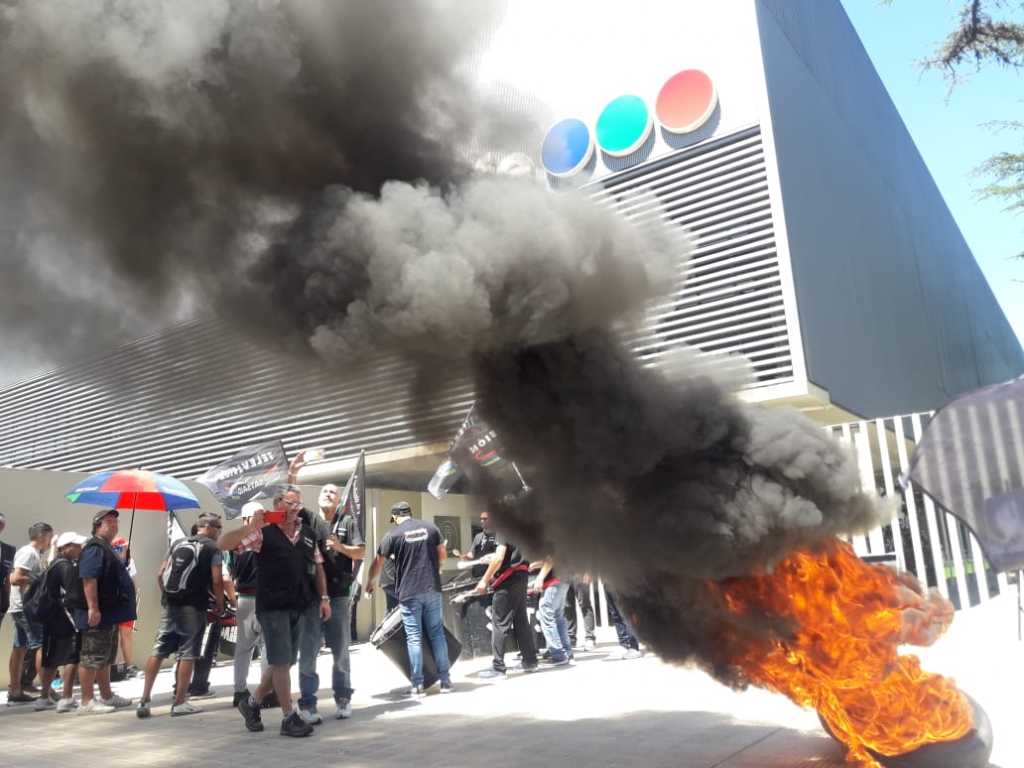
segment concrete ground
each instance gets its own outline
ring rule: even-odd
[[[355,692],[353,718],[347,721],[326,720],[311,738],[296,740],[277,735],[281,712],[264,710],[265,732],[250,735],[231,704],[231,664],[220,665],[210,676],[219,696],[198,702],[206,711],[189,717],[169,718],[170,673],[165,669],[158,679],[153,718],[140,722],[131,710],[91,717],[32,712],[31,706],[0,707],[0,766],[47,768],[88,763],[102,768],[225,764],[250,768],[325,765],[372,766],[477,766],[519,768],[524,765],[637,766],[684,768],[827,768],[844,764],[841,748],[821,732],[815,714],[799,709],[780,696],[757,690],[733,692],[695,670],[668,666],[652,656],[630,661],[611,660],[617,650],[610,635],[602,634],[597,652],[578,655],[575,666],[495,682],[478,679],[477,673],[489,664],[483,659],[458,662],[452,670],[457,692],[412,702],[399,694],[406,682],[385,656],[368,645],[356,646],[352,656]],[[1006,597],[960,615],[949,635],[924,654],[927,668],[954,676],[960,685],[982,703],[992,719],[997,739],[992,764],[1007,768],[1024,765],[1024,731],[1019,722],[1024,644],[1016,642],[1015,597]],[[137,697],[142,681],[131,680],[114,686],[121,695]],[[321,711],[328,716],[333,710],[329,690],[321,690]],[[320,656],[321,681],[329,680],[330,656]]]

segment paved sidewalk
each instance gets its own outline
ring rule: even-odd
[[[476,677],[488,660],[460,661],[453,669],[457,692],[412,702],[399,694],[408,683],[383,655],[365,644],[352,652],[356,690],[353,719],[335,722],[329,690],[321,690],[321,710],[328,718],[312,737],[298,740],[279,737],[280,710],[264,710],[265,733],[249,734],[231,703],[231,664],[220,666],[210,675],[219,697],[198,702],[204,713],[172,720],[169,716],[170,671],[159,675],[153,718],[140,722],[131,710],[90,717],[33,712],[30,707],[0,707],[0,766],[48,768],[81,764],[80,754],[86,749],[99,768],[225,764],[250,768],[326,765],[367,766],[486,766],[490,768],[521,768],[525,761],[532,765],[631,766],[686,768],[830,768],[843,765],[842,752],[819,728],[815,714],[798,709],[782,697],[758,690],[733,692],[694,670],[671,667],[651,656],[629,661],[609,661],[617,649],[606,634],[596,653],[579,655],[576,665],[492,682]],[[970,623],[930,652],[929,667],[951,674],[986,706],[996,727],[995,764],[1007,768],[1024,764],[1016,712],[1021,652],[1014,635],[1006,638],[1006,608],[966,616]],[[122,695],[137,696],[142,681],[133,680],[114,686]],[[329,680],[330,656],[320,656],[321,682]],[[992,675],[996,663],[1007,671],[1003,676]],[[1001,633],[996,645],[992,635],[995,627]]]

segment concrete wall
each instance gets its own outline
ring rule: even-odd
[[[1024,354],[838,0],[758,0],[757,9],[786,226],[809,380],[829,391],[833,402],[850,411],[869,417],[937,407],[953,395],[986,383],[1007,379],[1024,371]]]

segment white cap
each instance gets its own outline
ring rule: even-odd
[[[60,534],[56,542],[57,550],[65,546],[74,544],[83,545],[88,541],[87,537],[78,534],[72,531],[67,531]]]
[[[242,518],[251,518],[254,514],[265,511],[262,505],[256,501],[250,501],[242,506],[240,516]]]

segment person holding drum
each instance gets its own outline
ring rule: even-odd
[[[413,519],[410,505],[404,500],[392,506],[391,513],[397,524],[382,540],[372,565],[366,589],[368,595],[374,591],[376,580],[387,558],[394,557],[396,569],[396,590],[399,602],[398,606],[405,631],[410,667],[411,696],[418,698],[424,695],[422,639],[425,634],[431,646],[440,681],[440,691],[446,693],[452,691],[448,650],[442,619],[443,608],[440,587],[440,566],[448,555],[439,529],[431,522]]]

